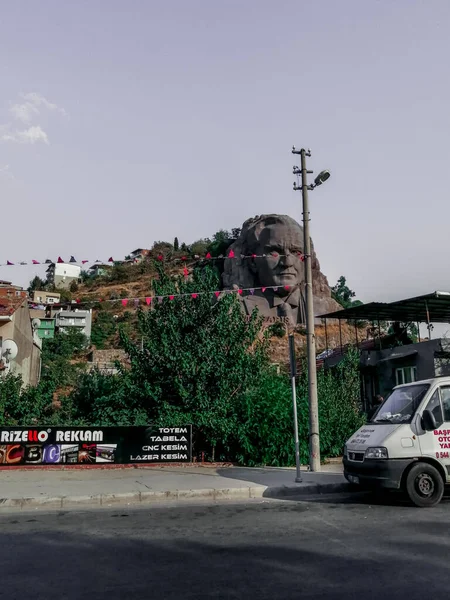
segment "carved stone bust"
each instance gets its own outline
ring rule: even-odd
[[[302,257],[304,248],[303,229],[295,220],[286,215],[272,214],[257,216],[244,222],[239,238],[230,247],[236,257],[225,259],[223,278],[224,289],[244,289],[241,299],[244,311],[249,316],[257,307],[266,323],[283,322],[291,326],[305,324],[306,318],[305,295],[305,271]],[[315,314],[336,309],[337,305],[331,298],[331,292],[325,277],[320,272],[320,266],[313,252],[313,285]]]

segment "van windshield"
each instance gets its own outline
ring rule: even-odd
[[[405,386],[394,389],[391,395],[384,402],[371,420],[372,423],[410,423],[416,411],[429,388],[429,384],[417,384],[419,385]]]

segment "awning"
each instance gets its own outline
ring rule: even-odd
[[[419,354],[417,350],[412,349],[404,352],[399,352],[397,351],[393,353],[388,357],[381,359],[377,361],[378,364],[384,362],[385,362],[402,359],[408,357]]]

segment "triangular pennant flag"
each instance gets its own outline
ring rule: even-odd
[[[87,263],[89,261],[87,260],[82,260],[82,263],[83,265]]]
[[[75,258],[73,257],[75,256],[71,256],[70,259],[69,263],[70,262],[71,263],[75,263],[77,262]]]
[[[195,299],[198,297],[198,294],[196,293],[192,293],[191,296],[194,300]]]
[[[289,285],[285,285],[284,288],[285,290],[289,291],[290,290],[290,286]]]
[[[266,291],[266,287],[262,287],[261,290],[263,293]]]
[[[60,263],[64,263],[63,259],[60,257],[58,257],[57,263],[62,264]]]
[[[217,299],[220,295],[220,291],[215,291],[214,293]]]
[[[135,307],[138,307],[139,306],[139,302],[140,302],[138,298],[136,298],[135,297],[134,302]]]
[[[157,261],[162,261],[164,260],[164,256],[162,255],[158,255],[157,259],[159,260]]]
[[[280,256],[279,255],[277,252],[273,252],[272,251],[271,256],[276,257]]]
[[[36,260],[33,259],[32,262],[32,264],[36,264],[34,265],[40,264],[40,262]]]
[[[183,273],[185,277],[188,277],[188,268],[187,270],[186,265],[183,270]]]
[[[207,259],[211,259],[211,253],[209,252],[207,253],[205,258]]]
[[[110,257],[108,260],[108,262],[114,262],[113,257]]]
[[[161,304],[163,302],[163,298],[162,296],[158,296],[158,302]]]
[[[45,263],[43,264],[53,264],[53,261],[49,259],[46,259]]]
[[[151,304],[152,298],[150,297],[146,297],[146,299],[145,300],[147,305],[150,305]]]
[[[301,255],[300,258],[300,259],[303,263],[305,260],[305,255]]]
[[[15,264],[13,263],[8,260],[7,261],[7,266],[12,266]]]
[[[228,255],[228,258],[234,258],[235,256],[235,254],[233,250],[231,248]]]
[[[182,261],[186,261],[188,259],[184,256],[182,256],[181,259]]]
[[[169,300],[172,300],[170,301],[174,300],[175,295],[174,297],[174,295],[170,295],[169,298]]]
[[[272,288],[274,292],[277,292],[278,291],[278,287],[274,287]]]
[[[76,301],[76,303],[80,303],[81,302],[80,299],[77,298]]]
[[[252,258],[256,258],[258,256],[256,254],[252,254]]]
[[[243,291],[242,289],[239,289],[237,290],[239,295],[242,295]]]
[[[122,299],[122,301],[121,301],[123,306],[126,307],[128,303],[128,299]]]
[[[254,289],[250,289],[250,294],[253,295],[254,295],[255,291]]]

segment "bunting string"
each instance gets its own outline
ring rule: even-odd
[[[209,252],[204,256],[197,255],[177,257],[173,258],[160,254],[156,256],[146,255],[145,259],[152,259],[161,262],[186,262],[203,260],[210,261],[214,261],[230,259],[253,259],[271,257],[275,258],[277,257],[298,256],[303,262],[307,255],[300,252],[296,252],[288,254],[284,254],[273,252],[266,254],[237,255],[233,250],[230,250],[227,255],[212,256]],[[128,264],[139,263],[143,259],[135,258],[120,260],[114,260],[112,256],[104,261],[98,259],[94,261],[88,259],[78,260],[72,255],[68,261],[63,260],[60,256],[55,260],[48,259],[42,260],[33,259],[26,261],[21,260],[12,261],[8,259],[4,262],[0,263],[0,267],[15,266],[65,264],[74,264],[82,267],[88,263],[92,263],[92,265],[108,265],[112,266],[120,264]]]
[[[125,307],[130,305],[136,308],[143,305],[151,306],[156,303],[161,303],[166,299],[170,301],[180,298],[190,298],[195,299],[202,296],[209,296],[213,299],[220,299],[221,296],[232,294],[240,296],[247,295],[251,296],[260,290],[263,294],[269,291],[277,292],[283,290],[287,292],[291,292],[298,288],[299,284],[291,286],[273,286],[249,288],[241,288],[211,291],[205,292],[193,292],[177,294],[150,295],[142,296],[134,296],[123,298],[108,299],[102,298],[90,299],[92,298],[78,299],[72,301],[62,302],[60,304],[65,306],[70,304],[85,305],[90,305],[104,303],[111,303]],[[30,308],[38,309],[45,306],[35,302],[29,301]],[[53,307],[60,306],[56,303],[51,303],[46,306]]]

